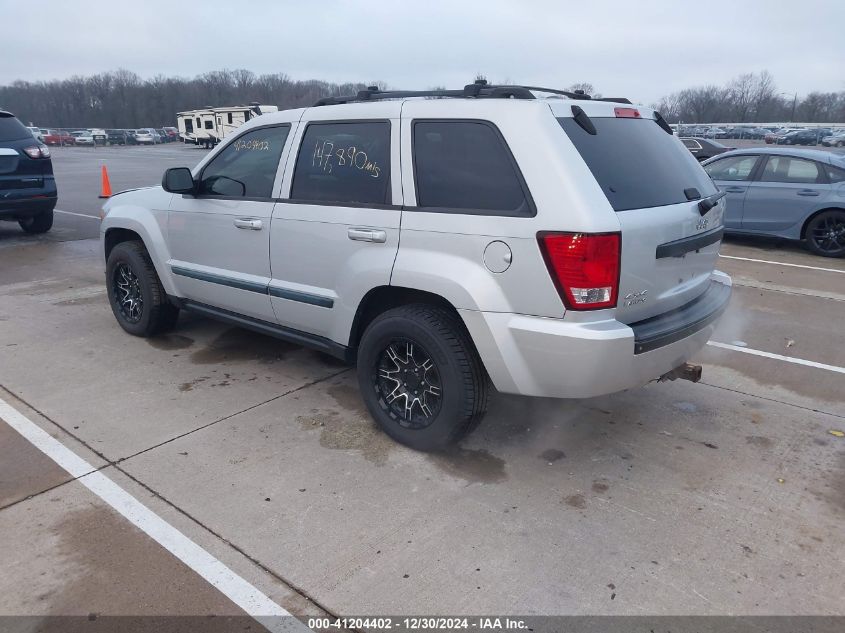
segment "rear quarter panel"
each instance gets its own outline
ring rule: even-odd
[[[406,101],[402,111],[402,187],[406,209],[402,215],[401,241],[391,280],[392,285],[412,287],[439,294],[461,309],[517,313],[560,318],[564,312],[564,307],[548,272],[537,242],[537,234],[542,231],[611,232],[620,230],[618,219],[580,156],[563,131],[545,101],[449,100]],[[438,119],[488,121],[498,128],[517,164],[536,208],[535,217],[506,217],[455,212],[443,213],[417,208],[411,141],[413,120]],[[512,250],[512,263],[504,273],[493,273],[484,265],[484,249],[495,240],[504,241]]]

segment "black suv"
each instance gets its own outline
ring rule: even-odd
[[[33,137],[32,133],[11,113],[0,110],[0,220],[17,220],[24,231],[31,233],[44,233],[53,226],[53,212],[57,199],[57,191],[48,147]]]
[[[126,132],[122,130],[112,129],[106,130],[108,144],[113,145],[124,145],[127,143]]]

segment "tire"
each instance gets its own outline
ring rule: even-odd
[[[835,145],[837,147],[841,147],[845,146],[845,142],[841,141],[837,141]]]
[[[40,234],[45,233],[51,229],[54,221],[54,211],[51,209],[27,218],[23,218],[18,221],[19,225],[26,233],[35,234]]]
[[[808,248],[815,254],[826,257],[845,257],[845,210],[832,209],[820,213],[811,219],[806,228],[805,235]]]
[[[174,326],[178,317],[179,309],[170,303],[147,251],[140,241],[129,241],[117,244],[112,250],[107,260],[106,281],[109,300],[114,316],[122,328],[130,334],[142,337],[149,337],[168,330]],[[121,300],[128,297],[128,301]]]
[[[365,331],[358,349],[357,376],[364,402],[375,421],[393,439],[416,450],[430,451],[444,448],[459,441],[479,424],[486,410],[489,390],[488,378],[468,333],[457,315],[440,308],[424,304],[412,304],[387,311],[376,318]],[[388,401],[389,397],[398,391],[399,395]]]

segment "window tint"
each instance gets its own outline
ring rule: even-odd
[[[206,129],[213,129],[214,126],[214,122],[211,120],[206,120],[204,123],[205,130]]]
[[[762,173],[760,180],[764,182],[803,183],[817,183],[820,179],[820,174],[816,162],[784,156],[770,156]]]
[[[696,188],[704,198],[716,192],[715,186],[690,152],[675,137],[664,132],[652,119],[642,118],[590,117],[597,133],[593,136],[579,126],[572,117],[557,119],[589,168],[615,211],[668,205],[688,202],[684,189]]]
[[[233,115],[230,111],[228,114],[227,112],[227,120],[228,124],[232,124],[233,122]]]
[[[418,207],[482,211],[496,215],[532,215],[532,210],[527,200],[513,160],[503,140],[492,125],[483,122],[463,121],[416,121],[413,128],[414,169]]]
[[[386,122],[350,122],[346,123],[310,123],[305,131],[296,162],[290,199],[346,203],[367,203],[382,204],[389,203],[390,159],[390,124]]]
[[[748,181],[759,156],[754,155],[752,156],[733,156],[720,159],[704,166],[705,171],[715,180],[732,181]]]
[[[282,150],[289,131],[289,126],[280,126],[253,130],[240,136],[226,146],[203,170],[198,189],[200,195],[210,195],[269,198],[272,194],[272,190]]]
[[[843,169],[831,166],[826,166],[825,169],[827,173],[829,181],[832,183],[838,183],[845,182],[845,169]]]
[[[20,122],[16,117],[0,116],[0,141],[8,141],[24,139],[32,137],[32,133],[24,126]]]

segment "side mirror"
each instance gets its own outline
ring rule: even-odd
[[[190,170],[186,167],[168,168],[164,174],[162,181],[162,188],[167,192],[179,194],[193,194],[195,190],[195,184]]]

